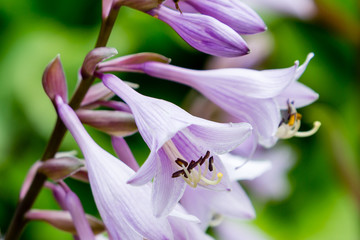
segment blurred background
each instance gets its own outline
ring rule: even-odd
[[[359,239],[360,188],[359,183],[360,155],[359,140],[360,132],[359,35],[360,27],[359,2],[355,0],[319,0],[314,3],[306,0],[290,1],[289,5],[257,0],[252,1],[257,12],[261,15],[268,27],[268,33],[257,36],[263,44],[252,46],[253,54],[262,53],[264,57],[251,64],[249,60],[239,60],[239,64],[248,64],[258,69],[290,67],[296,59],[303,62],[310,51],[316,53],[300,81],[318,92],[320,97],[316,103],[299,110],[303,117],[303,128],[308,129],[315,120],[322,121],[322,126],[317,134],[305,139],[292,139],[279,143],[289,154],[285,156],[289,162],[282,172],[280,182],[284,184],[281,197],[274,197],[256,192],[250,183],[244,183],[257,213],[257,218],[249,224],[268,239],[354,240]],[[101,0],[56,1],[32,0],[4,1],[0,3],[0,222],[0,234],[5,232],[16,206],[21,186],[28,169],[42,154],[55,122],[55,113],[51,103],[42,90],[41,79],[45,67],[56,55],[60,55],[66,74],[70,95],[77,83],[77,73],[87,52],[93,48],[100,27],[101,11]],[[172,64],[195,69],[210,67],[214,60],[190,47],[167,25],[142,13],[124,7],[120,12],[108,45],[117,49],[121,55],[145,51],[160,53],[172,59]],[[121,74],[120,78],[140,84],[139,91],[146,95],[162,98],[189,109],[189,93],[194,95],[194,91],[184,86],[138,74]],[[32,222],[27,225],[21,239],[72,239],[71,235],[60,231],[42,222]],[[88,184],[68,180],[68,184],[79,195],[86,212],[98,216]],[[139,162],[144,162],[149,152],[140,135],[136,134],[126,139]],[[33,208],[48,209],[59,209],[49,190],[43,189]],[[88,128],[91,134],[101,146],[112,153],[109,136]],[[78,149],[71,136],[67,135],[60,150]],[[253,37],[249,36],[249,44],[255,41]]]

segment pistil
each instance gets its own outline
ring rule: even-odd
[[[276,136],[281,139],[288,139],[294,137],[307,137],[312,135],[316,133],[322,124],[318,121],[315,121],[311,130],[305,131],[299,131],[300,128],[302,115],[298,113],[294,105],[294,104],[293,100],[292,102],[288,101],[288,106],[287,117],[282,120],[277,131]]]

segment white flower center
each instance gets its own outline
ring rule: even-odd
[[[217,172],[216,168],[214,164],[214,159],[208,150],[205,155],[200,157],[197,161],[191,160],[190,163],[184,159],[184,158],[170,139],[162,147],[165,152],[169,158],[169,159],[173,159],[176,164],[181,168],[172,174],[173,179],[181,176],[188,185],[194,188],[196,188],[198,184],[205,186],[210,185],[214,185],[219,184],[223,176],[222,172]],[[211,177],[206,177],[210,171],[211,173]]]
[[[304,131],[300,132],[299,130],[301,123],[301,119],[302,115],[298,113],[297,112],[296,108],[294,106],[294,102],[289,102],[288,100],[288,114],[287,119],[283,119],[277,131],[276,136],[281,139],[288,139],[294,137],[307,137],[312,135],[316,133],[320,127],[322,122],[316,121],[313,123],[313,127],[312,129],[308,131]]]

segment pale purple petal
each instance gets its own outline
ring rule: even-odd
[[[268,12],[272,12],[278,14],[283,14],[297,17],[303,19],[308,19],[312,17],[316,14],[316,6],[313,0],[243,0],[243,2],[248,3],[252,7],[259,10]]]
[[[249,7],[245,4],[240,1],[236,0],[208,0],[204,1],[194,0],[186,0],[186,3],[190,5],[199,12],[203,14],[208,15],[215,18],[220,21],[229,26],[233,29],[240,34],[253,34],[267,30],[265,24],[259,16]]]
[[[207,64],[205,68],[208,69],[231,68],[251,68],[258,67],[264,60],[268,59],[269,55],[273,52],[274,48],[274,38],[270,32],[263,32],[263,33],[252,35],[245,36],[245,39],[251,51],[248,55],[232,58],[215,57],[211,57]]]
[[[271,160],[271,163],[273,167],[257,178],[244,182],[249,187],[250,191],[256,195],[258,199],[262,199],[265,200],[269,199],[276,200],[280,200],[286,197],[290,192],[290,185],[287,176],[288,172],[295,162],[295,155],[291,148],[287,146],[284,146],[271,149],[264,149],[261,151],[258,150],[253,158],[260,159],[253,162],[263,163],[265,159]]]
[[[124,138],[120,137],[113,136],[111,139],[112,139],[112,144],[116,154],[121,161],[122,161],[128,166],[136,172],[139,168],[139,166],[130,149]]]
[[[77,231],[77,234],[81,240],[89,240],[94,239],[94,234],[91,229],[89,223],[86,218],[85,215],[82,205],[79,199],[76,194],[71,191],[67,191],[65,199],[65,204],[67,208],[67,209],[70,213],[74,224]]]
[[[156,152],[153,148],[153,150],[151,150],[150,154],[144,163],[138,171],[132,176],[128,179],[127,183],[134,185],[142,185],[147,183],[152,180],[157,170],[157,159],[158,157]]]
[[[226,219],[218,226],[214,228],[216,235],[217,236],[219,240],[267,240],[271,239],[263,233],[258,229],[252,226],[247,223],[238,221],[231,221],[228,219]]]
[[[251,180],[260,176],[271,169],[271,162],[266,160],[261,161],[249,160],[243,158],[234,154],[232,154],[228,153],[221,156],[221,160],[222,160],[232,181],[243,180]]]
[[[204,231],[205,231],[212,217],[212,213],[210,210],[206,201],[204,203],[204,200],[201,194],[204,190],[204,189],[195,189],[187,187],[180,201],[182,206],[185,208],[188,213],[192,214],[197,217],[200,221],[200,228]],[[200,194],[197,194],[196,190],[200,190]]]
[[[151,189],[149,185],[145,185],[141,187],[134,187],[126,183],[127,180],[134,172],[123,163],[101,148],[94,142],[83,127],[73,111],[70,107],[63,103],[61,99],[57,98],[57,104],[59,116],[72,134],[82,151],[85,158],[89,174],[90,183],[97,206],[105,224],[110,234],[115,239],[121,236],[125,239],[134,239],[128,237],[128,226],[145,238],[154,239],[171,239],[171,229],[166,219],[162,218],[155,218],[151,211],[151,205],[149,197]]]
[[[178,240],[212,240],[213,238],[205,233],[200,227],[198,224],[180,219],[175,218],[173,217],[169,217],[169,221],[173,229],[175,239]]]
[[[232,182],[232,191],[228,192],[220,192],[212,191],[205,189],[197,189],[187,188],[181,202],[187,211],[200,219],[202,228],[205,230],[210,223],[212,218],[212,214],[215,213],[223,215],[237,218],[244,219],[254,218],[255,214],[253,207],[245,192],[242,189],[237,182]]]
[[[257,71],[259,70],[236,68],[232,68],[208,70],[192,70],[178,67],[172,65],[154,62],[150,62],[138,65],[140,70],[141,68],[148,75],[181,83],[188,85],[202,92],[207,91],[207,89],[217,89],[220,91],[229,92],[229,95],[234,95],[256,98],[268,98],[276,96],[284,90],[288,85],[294,81],[297,69],[297,63],[293,66],[288,68]]]
[[[280,94],[275,98],[277,102],[279,105],[280,109],[286,110],[288,107],[288,101],[294,101],[294,106],[297,108],[303,107],[308,105],[312,103],[318,99],[319,95],[314,91],[310,88],[301,83],[297,82],[294,82],[284,90],[284,92]]]
[[[154,178],[153,184],[152,199],[154,214],[157,217],[165,216],[169,214],[173,210],[183,194],[185,190],[186,184],[182,178],[172,178],[172,173],[176,171],[175,164],[168,158],[161,148],[158,153],[160,158],[158,164],[158,169]]]
[[[170,25],[185,41],[198,50],[215,56],[232,57],[248,54],[249,50],[244,40],[233,29],[217,20],[214,18],[204,15],[193,13],[181,13],[177,10],[173,10],[164,6],[162,6],[147,12],[151,15],[155,16]]]

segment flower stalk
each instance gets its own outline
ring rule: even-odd
[[[23,199],[19,201],[18,205],[13,216],[6,234],[4,240],[14,240],[19,239],[21,233],[27,222],[25,215],[29,210],[35,201],[39,193],[47,178],[44,174],[37,172],[31,184],[29,189]],[[45,161],[48,159],[53,158],[55,154],[58,150],[67,130],[62,121],[58,118],[50,138],[40,161]],[[107,18],[103,19],[100,31],[96,43],[95,48],[100,47],[105,47],[107,43],[119,11],[119,8],[112,8]],[[73,109],[77,109],[88,90],[95,80],[95,76],[90,76],[87,78],[82,80],[71,99],[69,104]]]

